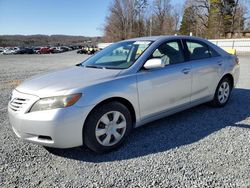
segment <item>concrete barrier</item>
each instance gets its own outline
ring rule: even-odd
[[[235,49],[237,54],[244,54],[249,53],[250,55],[250,38],[242,38],[240,39],[218,39],[208,40],[211,42],[222,48],[229,49],[227,48]]]

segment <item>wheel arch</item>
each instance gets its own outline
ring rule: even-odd
[[[228,99],[227,99],[226,103],[222,104],[219,104],[217,100],[217,91],[219,87],[222,80],[226,78],[230,80],[229,81],[232,87],[231,86],[231,90],[233,89],[234,85],[234,78],[232,74],[228,73],[227,73],[223,75],[219,81],[215,90],[213,98],[210,102],[211,105],[215,107],[222,107],[227,103]]]
[[[234,78],[232,74],[228,73],[224,75],[223,76],[220,80],[219,83],[222,79],[227,78],[231,81],[230,82],[232,87],[231,90],[234,86]]]
[[[85,119],[84,126],[86,121],[94,110],[103,105],[111,102],[118,102],[122,104],[127,107],[131,115],[132,120],[133,124],[133,126],[135,125],[136,121],[136,114],[135,109],[131,102],[128,100],[122,97],[110,97],[112,98],[108,98],[100,102],[92,108],[90,112],[88,114],[86,119]],[[85,126],[84,127],[83,125],[83,130],[84,132],[84,128]]]

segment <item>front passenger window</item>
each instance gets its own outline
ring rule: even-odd
[[[161,45],[155,50],[151,56],[151,58],[161,58],[165,65],[175,64],[184,62],[184,57],[179,42],[175,41],[170,41],[172,42],[167,42]]]

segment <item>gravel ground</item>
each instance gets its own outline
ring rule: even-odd
[[[241,76],[237,87],[233,92],[231,100],[226,107],[217,109],[202,105],[166,118],[150,123],[134,131],[127,142],[119,149],[107,154],[96,154],[83,147],[68,149],[46,149],[40,146],[20,141],[11,130],[7,116],[7,104],[10,92],[18,83],[26,78],[36,74],[74,65],[87,57],[73,52],[50,55],[30,55],[0,56],[0,153],[0,187],[250,187],[250,61],[250,56],[241,56]]]

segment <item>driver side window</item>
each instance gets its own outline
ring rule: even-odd
[[[184,62],[184,55],[183,55],[181,46],[179,42],[177,41],[170,41],[172,42],[168,42],[164,43],[157,48],[153,53],[151,56],[151,58],[161,58],[165,65],[165,66],[173,64],[181,63]]]

